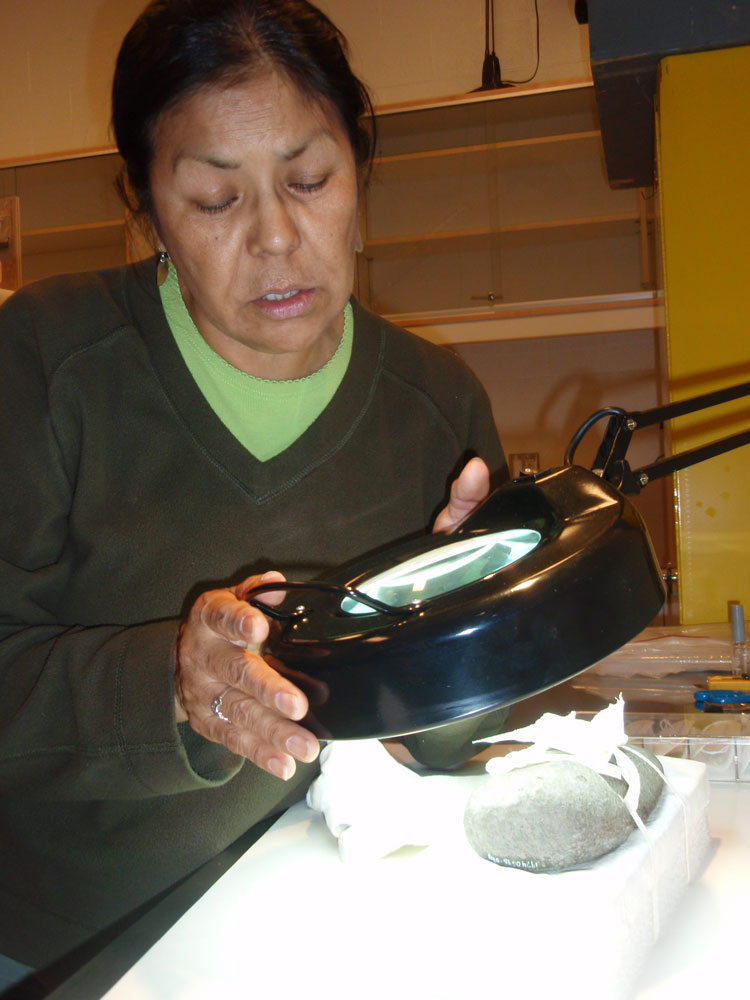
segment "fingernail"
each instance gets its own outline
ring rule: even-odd
[[[281,758],[271,758],[267,763],[267,767],[270,773],[285,781],[292,777],[295,769],[293,763]]]
[[[253,616],[248,613],[241,618],[239,624],[239,630],[241,634],[245,635],[249,638],[252,638],[253,626]]]
[[[300,760],[306,760],[313,751],[310,741],[298,735],[292,735],[286,742],[285,747],[291,755]]]
[[[275,698],[275,705],[280,713],[289,718],[297,718],[301,712],[301,707],[299,699],[294,695],[288,692],[278,692]]]

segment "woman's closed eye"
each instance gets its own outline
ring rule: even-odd
[[[329,176],[327,175],[315,181],[302,181],[292,182],[288,185],[292,191],[298,194],[305,195],[311,195],[323,189],[328,182]],[[196,206],[199,211],[205,214],[219,214],[227,210],[238,200],[238,196],[232,196],[223,201],[212,204],[208,204],[196,201]]]
[[[196,201],[196,205],[199,211],[208,214],[218,214],[226,210],[237,201],[237,197],[233,196],[220,203],[214,204],[204,204]]]
[[[314,193],[322,189],[328,181],[329,177],[327,175],[317,181],[303,182],[304,181],[292,182],[290,185],[291,189],[298,193],[305,195]]]

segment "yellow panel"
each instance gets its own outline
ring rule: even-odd
[[[657,105],[657,146],[670,385],[671,398],[679,400],[750,379],[750,47],[742,47],[670,57],[661,62]],[[675,508],[677,531],[680,614],[683,623],[727,621],[727,600],[738,600],[750,606],[750,446],[745,446],[677,474]],[[750,428],[750,402],[747,398],[672,422],[673,452],[681,451]]]

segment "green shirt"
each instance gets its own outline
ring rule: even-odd
[[[261,461],[266,461],[284,451],[315,421],[331,400],[345,374],[350,360],[353,336],[352,305],[345,306],[343,336],[333,356],[321,369],[303,378],[277,381],[260,378],[242,372],[226,361],[209,346],[196,327],[183,301],[176,270],[170,265],[167,278],[160,288],[161,300],[171,330],[184,361],[208,403],[227,428],[249,452]]]

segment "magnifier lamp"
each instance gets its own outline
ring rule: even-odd
[[[429,535],[393,547],[336,572],[326,581],[259,585],[246,598],[273,620],[265,651],[309,698],[310,714],[302,723],[323,739],[387,738],[423,731],[517,702],[573,677],[623,645],[654,620],[666,597],[662,574],[643,520],[628,498],[650,480],[750,442],[750,431],[632,472],[623,455],[636,429],[750,393],[750,383],[650,411],[631,413],[618,408],[599,411],[585,422],[571,441],[564,466],[515,480],[494,491],[451,535]],[[572,463],[574,450],[588,429],[605,415],[611,418],[592,472]],[[265,591],[287,591],[284,602],[274,609],[258,600]]]

